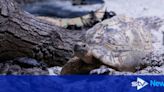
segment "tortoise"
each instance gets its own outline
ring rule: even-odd
[[[79,17],[67,18],[55,18],[43,16],[38,16],[36,17],[42,20],[45,20],[54,24],[61,27],[72,30],[73,29],[81,29],[88,28],[86,29],[93,27],[93,25],[97,24],[97,23],[109,18],[113,18],[111,17],[116,16],[116,13],[114,11],[110,11],[104,10],[106,8],[102,7],[101,8],[96,10],[95,12],[93,11],[92,11],[85,15]],[[73,27],[75,28],[72,28]]]
[[[45,20],[54,24],[58,26],[66,28],[66,29],[75,30],[89,29],[90,28],[97,23],[102,21],[108,18],[110,18],[116,15],[117,14],[113,11],[108,11],[103,2],[103,0],[85,0],[87,1],[80,0],[64,1],[65,2],[69,3],[72,2],[87,2],[89,3],[86,5],[78,5],[72,6],[72,5],[66,8],[66,5],[63,5],[63,1],[61,1],[62,0],[56,0],[55,4],[62,3],[61,5],[57,5],[57,7],[51,4],[55,2],[53,1],[48,2],[50,3],[41,2],[38,4],[35,3],[31,5],[27,5],[25,8],[25,10],[35,15],[35,12],[38,16],[36,17],[42,20]],[[51,12],[57,8],[57,9],[61,8],[63,10],[57,10],[61,12],[59,13],[53,12]],[[42,9],[41,5],[46,7],[46,9]],[[95,4],[98,3],[98,5],[94,6],[90,5],[93,4],[93,5]],[[49,16],[49,15],[53,15],[54,16]],[[64,13],[60,13],[62,12],[64,12]],[[41,12],[44,11],[46,12]],[[48,4],[48,8],[47,6]],[[27,7],[28,6],[30,7]],[[70,8],[71,7],[73,8]],[[40,12],[37,12],[38,11]],[[88,12],[85,12],[86,11]],[[82,13],[79,13],[80,12]]]
[[[61,72],[61,74],[77,74],[84,73],[84,72],[86,68],[87,68],[89,72],[91,69],[98,67],[94,65],[101,65],[103,64],[108,66],[116,70],[121,71],[126,71],[135,72],[139,66],[141,68],[145,66],[144,62],[142,62],[142,58],[153,51],[153,47],[152,45],[150,28],[151,23],[149,23],[146,19],[142,18],[133,18],[122,15],[118,15],[110,19],[105,20],[97,24],[92,28],[87,31],[86,32],[83,38],[83,42],[77,42],[74,47],[74,51],[75,57],[71,59],[70,60],[63,68]],[[91,68],[86,67],[86,66],[86,65],[90,67]],[[81,64],[84,63],[86,64]]]

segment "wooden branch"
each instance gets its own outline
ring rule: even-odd
[[[72,31],[64,29],[54,25],[42,20],[38,19],[34,16],[24,11],[20,8],[18,7],[17,3],[13,0],[0,0],[0,59],[2,60],[11,59],[17,57],[21,57],[26,56],[37,59],[38,60],[42,60],[48,64],[49,66],[54,65],[61,65],[65,64],[68,59],[72,56],[72,47],[74,43],[74,42],[78,41],[81,33],[81,31]]]

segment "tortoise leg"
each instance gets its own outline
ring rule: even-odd
[[[91,76],[92,75],[96,74],[97,76],[97,74],[100,75],[102,75],[113,74],[117,71],[112,68],[108,67],[104,65],[103,65],[98,68],[91,71],[90,72]]]
[[[78,58],[79,59],[71,59],[68,63],[64,65],[61,71],[61,75],[65,75],[76,74],[89,74],[91,70],[95,69],[101,66],[98,64],[88,64],[83,61],[82,60]]]

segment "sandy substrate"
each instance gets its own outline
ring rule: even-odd
[[[163,12],[164,6],[163,7],[164,3],[164,0],[150,0],[152,1],[148,0],[104,0],[105,2],[105,8],[106,6],[108,10],[112,10],[116,12],[118,14],[122,14],[133,17],[149,16],[155,16],[164,17],[164,10]]]

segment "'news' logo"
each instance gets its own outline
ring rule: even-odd
[[[147,84],[148,86],[148,82],[147,82],[142,79],[138,77],[137,80],[138,81],[134,81],[131,83],[132,87],[137,87],[137,90],[139,90],[146,86]]]

